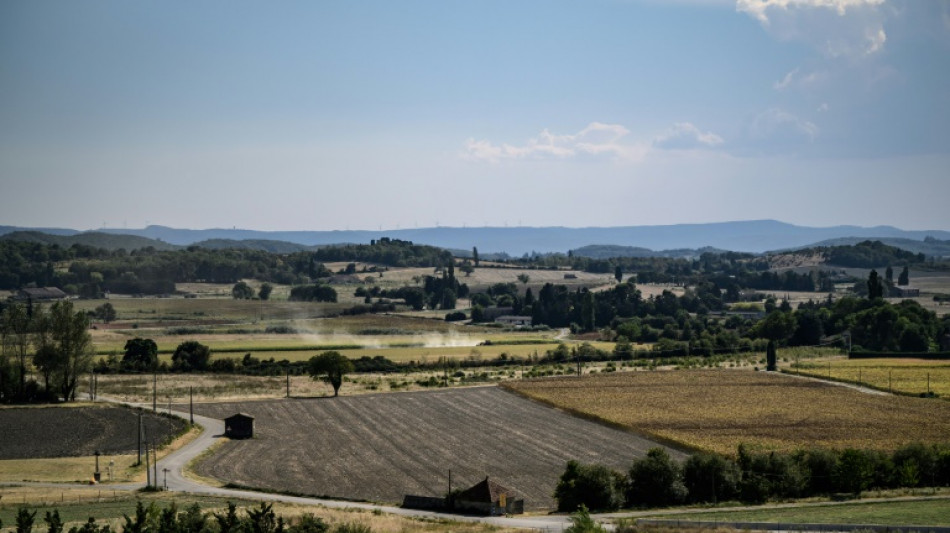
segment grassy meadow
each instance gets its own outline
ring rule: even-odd
[[[792,372],[823,378],[866,385],[879,390],[910,395],[918,395],[931,393],[943,398],[950,398],[950,360],[898,359],[841,359],[819,362],[805,362],[794,366]]]

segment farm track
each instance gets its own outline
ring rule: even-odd
[[[405,494],[440,496],[448,489],[448,470],[452,470],[453,488],[466,488],[487,476],[523,494],[529,509],[553,508],[552,491],[567,461],[600,462],[622,471],[657,443],[641,437],[572,416],[525,399],[493,386],[467,389],[348,397],[196,405],[196,413],[220,419],[240,411],[255,416],[256,437],[247,441],[226,441],[213,456],[197,466],[197,473],[237,484],[272,490],[382,502],[400,502]],[[681,452],[671,450],[671,454],[681,459]]]

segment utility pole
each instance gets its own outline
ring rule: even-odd
[[[193,402],[193,386],[189,386],[189,404],[190,422],[193,426],[194,423]]]
[[[290,367],[288,364],[286,374],[286,397],[290,399]]]
[[[146,447],[146,465],[147,483],[147,487],[152,487],[152,482],[150,460],[150,453]]]
[[[157,450],[154,441],[152,443],[153,462],[152,462],[154,470],[153,477],[155,484],[156,488],[158,487],[157,478],[157,471],[158,473],[157,465],[158,467]]]
[[[153,412],[157,412],[157,372],[153,371]]]

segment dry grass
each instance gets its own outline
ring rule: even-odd
[[[70,482],[87,483],[92,481],[95,468],[95,456],[90,456],[77,457],[52,458],[44,459],[20,459],[0,460],[0,481],[9,482],[29,481],[34,482]],[[103,483],[133,481],[143,472],[142,468],[134,467],[137,457],[133,455],[102,455],[99,459]],[[111,480],[109,473],[111,467],[113,474]]]
[[[796,373],[868,385],[877,389],[915,395],[925,394],[931,392],[945,398],[950,397],[950,360],[896,359],[840,359],[826,362],[802,363],[793,368]]]
[[[631,428],[659,438],[693,448],[734,455],[738,444],[745,443],[766,449],[787,450],[803,447],[853,447],[891,450],[913,441],[950,442],[950,404],[931,400],[863,393],[842,387],[784,375],[734,370],[704,370],[698,371],[647,372],[604,374],[581,378],[566,378],[505,383],[509,388],[550,404]]]

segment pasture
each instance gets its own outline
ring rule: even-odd
[[[821,362],[804,362],[793,366],[793,371],[800,374],[866,385],[880,390],[912,395],[925,395],[929,392],[944,398],[950,397],[950,360],[937,360],[872,358],[874,359],[839,359]]]
[[[803,447],[858,448],[891,450],[913,441],[950,442],[950,404],[933,400],[864,393],[844,387],[781,374],[732,370],[690,370],[683,371],[631,372],[593,375],[580,378],[565,378],[505,382],[505,387],[553,406],[629,428],[660,439],[696,449],[734,455],[740,442],[761,448],[787,451]]]
[[[226,442],[194,468],[198,474],[239,485],[331,497],[384,502],[400,502],[405,494],[441,496],[448,490],[448,474],[452,472],[453,488],[467,488],[487,476],[525,496],[527,509],[553,508],[552,493],[568,459],[602,462],[618,469],[628,469],[630,462],[658,444],[633,434],[574,417],[491,386],[449,390],[317,399],[205,404],[196,406],[196,412],[220,419],[239,411],[255,416],[255,439]],[[674,457],[683,458],[682,454],[673,450]]]

